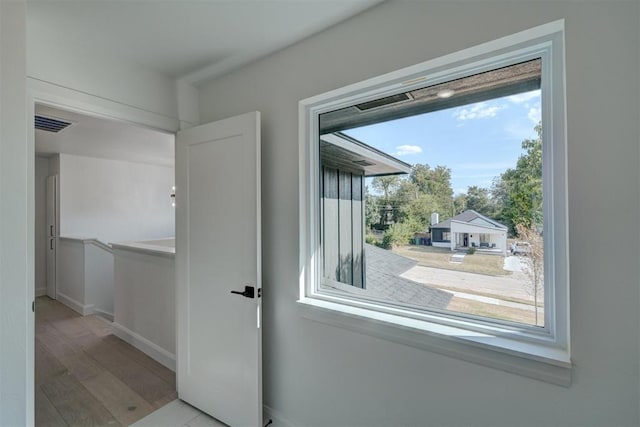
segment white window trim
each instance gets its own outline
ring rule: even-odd
[[[300,203],[300,270],[299,283],[301,315],[310,319],[440,353],[568,387],[571,373],[569,327],[569,267],[566,122],[565,96],[564,21],[560,20],[326,93],[299,102]],[[388,305],[345,297],[339,294],[317,290],[319,252],[319,114],[398,93],[443,82],[507,65],[536,58],[542,57],[543,174],[545,249],[545,328],[516,328],[505,322],[483,320],[477,317],[437,311],[417,312]]]

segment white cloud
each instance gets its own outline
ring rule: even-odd
[[[414,145],[401,145],[396,147],[397,153],[396,151],[395,155],[400,156],[412,155],[421,153],[422,152],[422,148],[418,146]]]
[[[537,124],[541,119],[541,108],[539,104],[536,105],[532,107],[530,107],[527,116],[534,124]]]
[[[498,112],[506,107],[503,106],[490,106],[485,102],[479,102],[467,108],[459,109],[455,111],[453,115],[456,119],[461,120],[466,120],[487,118],[491,118],[496,116]]]
[[[533,91],[529,92],[522,93],[510,96],[508,98],[509,101],[515,104],[521,104],[536,98],[540,96],[540,90],[538,89]]]

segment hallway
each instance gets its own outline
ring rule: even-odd
[[[45,297],[36,298],[35,383],[36,426],[88,426],[92,425],[125,426],[133,423],[177,398],[174,373],[157,362],[112,334],[108,323],[97,316],[81,316],[60,303]]]

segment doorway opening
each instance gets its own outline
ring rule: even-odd
[[[35,425],[110,425],[128,425],[176,399],[175,360],[175,312],[173,262],[175,228],[175,213],[171,198],[174,183],[174,135],[121,122],[82,114],[41,104],[35,104],[36,123],[46,124],[35,130],[35,338]],[[160,279],[145,277],[144,265],[157,265]],[[62,128],[46,126],[56,122],[68,123]],[[140,285],[156,285],[152,293]],[[142,245],[148,246],[143,254],[139,249]]]

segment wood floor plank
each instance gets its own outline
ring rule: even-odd
[[[160,408],[173,401],[178,398],[177,390],[176,392],[175,390],[170,393],[155,401],[153,403],[154,408]]]
[[[60,332],[53,326],[47,328],[46,332],[42,333],[36,334],[36,338],[47,348],[49,352],[59,359],[61,359],[66,356],[70,356],[82,350],[80,347],[75,345],[71,342]]]
[[[47,349],[37,337],[35,343],[35,383],[37,387],[44,382],[53,377],[67,372],[67,370],[63,364],[53,355]]]
[[[77,380],[82,381],[99,376],[104,370],[93,358],[83,352],[80,352],[70,356],[66,356],[60,360],[61,362],[67,369]]]
[[[104,425],[108,426],[129,425],[176,398],[175,374],[148,356],[112,334],[109,323],[92,316],[82,317],[58,302],[47,297],[39,297],[36,302],[36,339],[35,343],[36,359],[36,415],[37,425],[66,425],[77,426]]]
[[[83,318],[68,318],[70,319],[65,319],[55,322],[54,327],[66,336],[72,338],[81,335],[87,334],[92,332],[86,324],[81,320]]]
[[[36,385],[35,390],[35,425],[45,427],[66,427],[67,424],[50,401],[42,391],[40,387]]]
[[[106,408],[80,383],[70,374],[64,374],[53,378],[41,385],[41,389],[60,415],[69,426],[119,426],[120,424]]]
[[[91,348],[88,353],[106,369],[122,381],[151,404],[173,393],[176,390],[170,386],[142,365],[127,357],[111,345],[105,342]]]
[[[122,425],[129,425],[149,414],[156,409],[147,402],[124,383],[108,372],[102,372],[100,375],[81,382],[109,411]]]
[[[113,335],[106,340],[110,343],[126,356],[139,363],[144,366],[167,383],[174,389],[176,388],[176,377],[175,373],[149,356],[143,353],[128,343]]]
[[[112,330],[110,324],[106,321],[102,319],[95,315],[81,317],[81,320],[86,326],[88,328],[97,336],[102,337],[107,336],[112,334]]]

